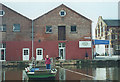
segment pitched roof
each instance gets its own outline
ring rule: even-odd
[[[107,25],[107,26],[111,27],[110,26],[116,27],[120,26],[120,20],[103,20]]]
[[[29,20],[32,20],[30,19],[29,18],[25,16],[20,13],[19,13],[11,8],[10,8],[5,5],[1,3],[0,2],[1,5],[10,10],[16,13],[17,14],[18,14],[23,17]]]
[[[93,21],[84,16],[75,11],[63,4],[61,4],[61,5],[48,12],[44,14],[43,15],[38,17],[35,19],[33,20],[35,20],[42,17],[43,16],[49,13],[62,6],[67,8],[80,16],[90,21],[91,22]]]

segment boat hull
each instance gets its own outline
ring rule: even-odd
[[[53,72],[50,70],[37,70],[30,72],[26,72],[27,75],[30,80],[33,79],[37,79],[35,80],[40,79],[46,80],[51,79],[51,80],[55,79],[56,73],[58,71]]]

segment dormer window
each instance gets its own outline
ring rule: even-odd
[[[0,16],[3,16],[5,13],[3,10],[0,10]]]
[[[66,13],[64,10],[61,10],[59,13],[60,16],[63,17],[67,14]]]

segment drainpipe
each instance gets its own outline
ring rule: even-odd
[[[34,29],[33,24],[33,19],[32,22],[32,62],[34,58],[34,49],[33,51],[34,47],[34,43],[33,45],[34,41],[34,32],[33,34]]]

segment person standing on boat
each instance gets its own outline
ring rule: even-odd
[[[47,54],[45,59],[46,69],[51,69],[51,65],[50,67],[51,61],[48,55]]]

